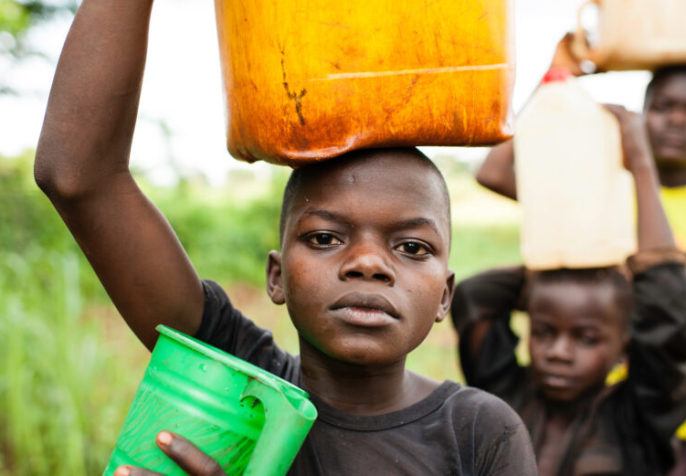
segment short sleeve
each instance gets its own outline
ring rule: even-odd
[[[537,475],[537,466],[530,435],[521,419],[512,408],[499,398],[489,394],[485,394],[483,403],[479,407],[475,425],[479,430],[476,436],[476,475],[506,476],[515,475]]]
[[[196,338],[260,367],[285,379],[294,381],[298,368],[297,359],[286,352],[275,344],[271,332],[259,327],[234,307],[223,289],[215,281],[203,280],[205,299],[202,319],[200,327],[195,335]]]

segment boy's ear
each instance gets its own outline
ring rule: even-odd
[[[281,254],[273,249],[268,255],[268,259],[266,273],[267,292],[273,302],[278,305],[286,303],[285,302],[282,283],[281,262]]]
[[[440,306],[438,313],[435,319],[435,322],[441,322],[446,316],[450,309],[455,288],[455,275],[453,271],[449,269],[448,273],[448,277],[446,279],[446,284],[444,288]]]

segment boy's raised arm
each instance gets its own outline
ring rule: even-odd
[[[146,54],[148,29],[153,0],[84,0],[77,13],[67,38],[58,64],[36,153],[35,180],[55,206],[89,260],[111,298],[128,324],[146,346],[151,349],[156,340],[155,325],[163,323],[192,335],[199,327],[204,299],[202,285],[175,234],[163,216],[143,195],[130,174],[128,162],[137,113]]]
[[[638,251],[673,249],[676,247],[671,228],[661,203],[659,194],[660,184],[646,130],[641,116],[617,105],[605,105],[617,117],[621,129],[625,166],[632,174],[634,178],[636,194]]]

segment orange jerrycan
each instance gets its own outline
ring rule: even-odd
[[[229,152],[235,157],[250,162],[258,160],[294,165],[329,158],[358,148],[432,145],[490,145],[510,137],[512,116],[510,102],[514,76],[514,58],[510,0],[449,0],[393,2],[386,0],[215,0],[216,15],[227,112],[227,139]]]
[[[624,167],[620,127],[615,117],[589,95],[566,69],[551,68],[541,84],[517,118],[514,142],[517,195],[522,209],[521,238],[521,253],[527,268],[534,269],[579,268],[619,265],[636,250],[633,183],[631,175]]]
[[[583,59],[591,61],[604,70],[651,70],[664,65],[678,63],[686,63],[686,29],[683,24],[686,19],[686,0],[586,0],[579,9],[578,27],[572,47],[575,54]],[[594,34],[597,38],[596,44],[590,47],[585,42],[586,33],[581,20],[584,9],[593,3],[598,6],[598,29]]]

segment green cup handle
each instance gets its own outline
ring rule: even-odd
[[[278,385],[270,379],[262,378],[251,380],[245,388],[241,398],[254,397],[262,403],[265,414],[265,424],[258,439],[248,465],[243,474],[247,476],[282,476],[286,474],[316,417],[316,411],[312,405],[295,408]]]

